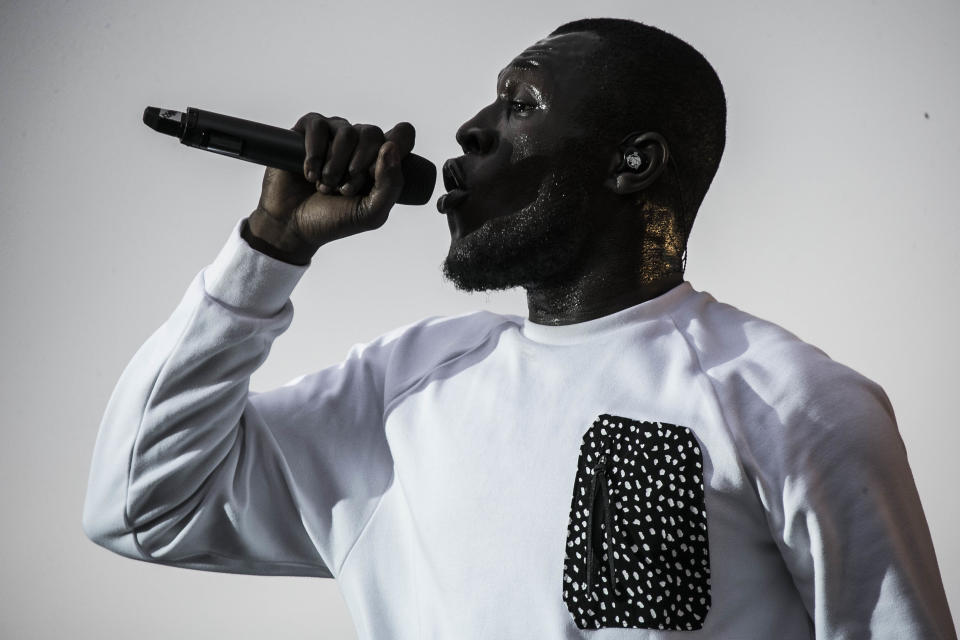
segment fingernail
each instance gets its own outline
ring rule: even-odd
[[[307,180],[314,182],[316,181],[316,178],[314,170],[310,169],[307,174]]]

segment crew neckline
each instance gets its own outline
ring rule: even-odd
[[[562,325],[546,325],[533,322],[524,317],[519,332],[529,340],[537,343],[558,345],[578,343],[623,326],[658,317],[675,307],[683,300],[696,292],[689,281],[684,281],[660,295],[637,304],[597,318],[577,323]]]

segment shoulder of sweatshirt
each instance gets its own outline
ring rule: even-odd
[[[785,442],[801,442],[803,438],[833,437],[844,431],[851,437],[858,438],[867,434],[856,432],[873,429],[873,425],[896,425],[893,410],[888,397],[880,385],[852,368],[829,357],[824,351],[777,324],[746,312],[732,305],[719,302],[708,293],[698,292],[672,314],[675,325],[688,344],[701,370],[709,379],[725,411],[728,427],[748,439],[765,440],[777,433],[792,436]]]
[[[438,367],[484,344],[490,336],[511,325],[512,317],[485,310],[479,310],[451,316],[443,315],[429,316],[386,332],[361,348],[361,352],[374,346],[378,352],[385,354],[383,365],[384,384],[388,402]]]

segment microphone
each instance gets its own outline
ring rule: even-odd
[[[179,138],[184,145],[291,172],[302,175],[306,152],[303,135],[295,131],[190,107],[184,112],[147,106],[143,114],[143,122],[156,131]],[[410,152],[401,162],[401,170],[404,177],[404,187],[396,203],[421,206],[430,200],[436,181],[436,167],[431,161]],[[358,195],[366,195],[372,187],[371,183]]]

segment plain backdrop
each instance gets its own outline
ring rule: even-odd
[[[389,128],[403,119],[417,126],[416,152],[439,163],[461,153],[453,137],[458,126],[494,99],[496,74],[515,55],[569,19],[605,16],[632,18],[663,28],[690,42],[712,62],[725,86],[729,111],[726,154],[693,228],[686,276],[696,289],[780,325],[880,384],[891,398],[932,534],[955,621],[960,608],[957,478],[958,424],[958,236],[960,73],[960,4],[954,1],[728,2],[542,2],[425,0],[421,2],[26,2],[0,3],[0,184],[3,372],[0,501],[4,520],[0,548],[0,635],[4,638],[354,638],[349,613],[333,580],[230,575],[186,570],[125,559],[89,542],[80,526],[92,447],[111,389],[136,349],[171,313],[194,275],[213,260],[232,228],[257,205],[264,167],[190,149],[145,127],[140,118],[147,105],[183,110],[191,106],[289,128],[309,110]],[[324,246],[294,293],[295,320],[252,379],[251,389],[261,391],[342,360],[350,346],[422,317],[480,309],[526,315],[524,291],[465,294],[443,280],[439,268],[450,241],[446,221],[434,207],[443,185],[423,207],[397,206],[382,229]]]

